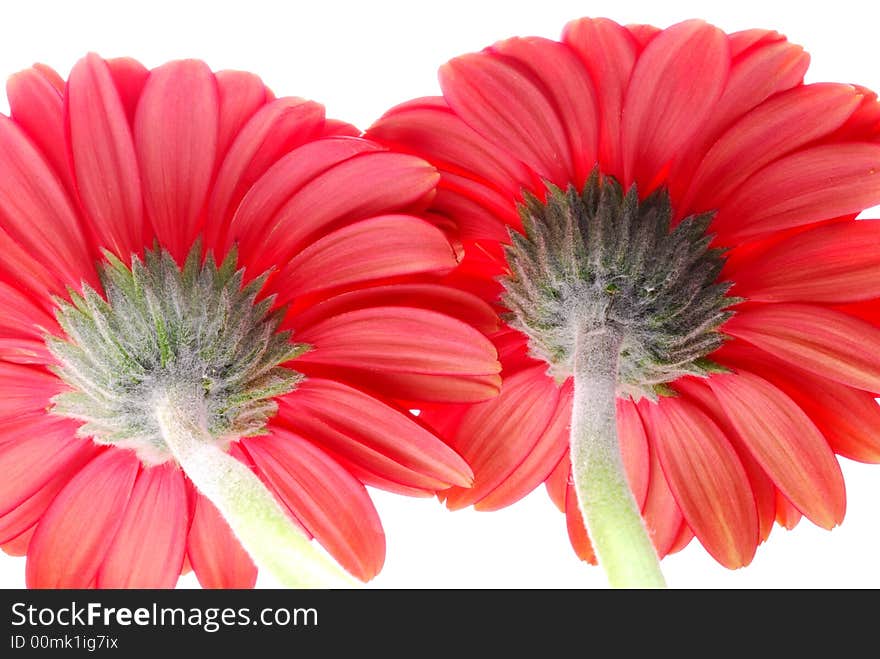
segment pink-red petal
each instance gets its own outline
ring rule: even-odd
[[[98,588],[172,588],[176,584],[183,562],[189,518],[188,504],[183,474],[175,464],[166,463],[162,465],[143,469],[139,474],[133,488],[118,531],[99,571],[96,584]]]
[[[234,535],[230,527],[213,504],[200,493],[196,493],[196,499],[192,520],[187,539],[187,555],[198,580],[203,588],[226,589],[249,589],[255,586],[257,575],[257,569],[252,560]]]
[[[276,427],[269,437],[243,439],[243,444],[259,470],[278,496],[296,517],[345,569],[364,582],[372,579],[383,566],[385,555],[385,537],[378,514],[363,484],[351,475],[326,453],[293,432]]]
[[[139,462],[132,452],[112,448],[101,454],[81,470],[54,499],[39,524],[30,544],[26,569],[27,586],[33,588],[90,588],[123,520],[123,516],[139,469]]]
[[[880,394],[880,329],[870,323],[824,307],[790,303],[781,303],[761,306],[740,311],[724,325],[724,332],[745,340],[767,352],[808,371],[853,387]]]
[[[846,501],[843,478],[839,465],[825,439],[813,423],[795,402],[766,380],[741,369],[738,373],[714,375],[709,379],[709,383],[733,425],[754,456],[773,480],[776,485],[799,510],[819,526],[830,528],[840,523],[845,513]]]
[[[663,472],[688,525],[709,553],[723,566],[733,569],[749,564],[753,557],[759,540],[758,519],[752,491],[745,471],[735,451],[717,425],[696,407],[685,400],[671,398],[647,407]]]

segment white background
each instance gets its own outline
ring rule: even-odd
[[[451,56],[479,49],[503,37],[533,35],[556,38],[567,20],[586,15],[606,16],[622,23],[650,23],[663,27],[688,17],[703,17],[728,32],[753,27],[774,28],[805,47],[814,57],[807,81],[855,82],[880,91],[880,62],[876,34],[880,12],[870,2],[794,3],[738,0],[724,3],[673,1],[655,2],[605,2],[436,0],[432,2],[263,2],[255,0],[196,2],[4,2],[0,31],[0,75],[7,76],[40,60],[66,75],[73,63],[88,50],[109,57],[131,55],[150,67],[181,57],[203,58],[213,69],[236,68],[257,72],[277,94],[308,97],[326,104],[328,115],[366,127],[386,109],[410,97],[438,93],[435,70]],[[589,588],[606,586],[601,570],[578,562],[569,546],[563,519],[541,488],[520,503],[496,513],[448,512],[433,500],[401,498],[376,491],[375,500],[386,529],[388,544],[386,567],[368,588],[474,587]],[[804,522],[792,532],[777,527],[750,567],[732,572],[718,566],[696,542],[662,563],[670,586],[685,588],[880,588],[880,467],[841,460],[848,487],[848,513],[843,525],[829,533]],[[15,588],[24,586],[24,559],[0,555],[0,587]],[[183,587],[197,585],[191,574],[180,582]],[[258,586],[274,586],[270,579],[261,575]],[[2,112],[9,111],[2,96]]]

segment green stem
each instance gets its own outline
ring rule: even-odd
[[[617,371],[622,335],[611,327],[592,332],[577,331],[574,376],[575,387],[570,438],[570,447],[573,478],[580,508],[600,565],[604,570],[611,586],[617,588],[662,588],[666,586],[655,551],[626,477],[617,435],[616,406]]]
[[[283,585],[290,587],[350,587],[356,584],[297,528],[272,494],[250,469],[221,449],[205,428],[204,413],[196,398],[165,394],[156,401],[156,415],[165,442],[181,467],[200,492],[216,506],[248,553],[259,567],[267,570]]]

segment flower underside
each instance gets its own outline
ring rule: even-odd
[[[505,291],[501,300],[510,311],[507,322],[527,335],[532,356],[548,362],[550,374],[562,381],[573,373],[576,334],[614,330],[624,337],[619,360],[618,395],[651,398],[672,393],[666,383],[688,374],[702,376],[725,369],[705,357],[721,346],[725,337],[717,330],[733,313],[726,308],[742,300],[725,295],[732,283],[717,281],[725,260],[723,250],[709,247],[713,235],[706,233],[713,213],[690,216],[671,229],[673,213],[667,191],[662,187],[640,202],[635,184],[624,194],[619,182],[594,171],[580,193],[572,185],[565,190],[549,184],[545,201],[527,192],[519,209],[525,233],[511,231],[511,244],[505,248],[510,274],[502,279]]]
[[[271,311],[274,295],[255,301],[269,273],[265,273],[243,287],[244,269],[236,269],[237,254],[233,249],[218,267],[210,252],[203,261],[201,244],[195,244],[181,269],[165,249],[146,250],[143,260],[133,255],[130,268],[109,252],[99,272],[106,297],[84,284],[82,295],[70,292],[70,302],[58,299],[57,320],[67,337],[46,336],[47,345],[58,362],[54,372],[72,389],[55,397],[52,412],[85,422],[78,432],[100,443],[134,449],[143,463],[151,466],[173,459],[156,418],[157,401],[169,396],[192,409],[215,442],[223,447],[237,437],[261,434],[278,407],[272,398],[292,391],[302,375],[281,365],[303,353],[309,346],[290,342],[290,331],[277,332],[284,310]]]

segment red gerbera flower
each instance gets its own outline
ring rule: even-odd
[[[12,117],[0,116],[0,489],[0,543],[7,552],[27,555],[27,583],[33,587],[172,587],[189,564],[204,587],[252,587],[261,559],[285,582],[309,582],[287,545],[303,534],[316,538],[345,569],[364,581],[374,576],[384,563],[384,534],[364,483],[408,494],[430,494],[453,485],[467,487],[473,475],[465,461],[424,427],[397,399],[478,400],[497,394],[499,369],[492,344],[467,322],[491,329],[493,311],[475,296],[431,283],[457,265],[457,253],[431,215],[419,215],[432,200],[438,175],[428,163],[356,137],[352,126],[325,118],[323,106],[298,98],[277,98],[251,73],[210,70],[202,61],[175,61],[149,71],[132,59],[105,60],[90,54],[75,65],[67,82],[42,64],[11,77],[8,88]]]
[[[490,510],[510,505],[544,481],[553,500],[566,514],[570,538],[580,558],[602,563],[614,584],[663,584],[651,546],[660,557],[683,548],[695,535],[715,560],[730,568],[747,565],[775,522],[791,529],[802,516],[827,529],[843,521],[845,488],[836,454],[864,462],[880,462],[880,411],[873,398],[880,390],[880,221],[854,221],[860,211],[880,202],[880,108],[875,93],[847,84],[802,84],[809,56],[775,32],[754,29],[728,35],[703,21],[687,21],[662,30],[648,26],[621,26],[607,19],[581,19],[566,25],[561,41],[517,37],[451,60],[439,71],[443,97],[417,99],[390,110],[368,133],[369,137],[425,157],[442,171],[433,210],[457,220],[468,256],[448,282],[500,305],[508,325],[493,337],[501,355],[504,383],[499,398],[474,405],[426,409],[423,414],[474,467],[475,484],[443,493],[448,507]]]

